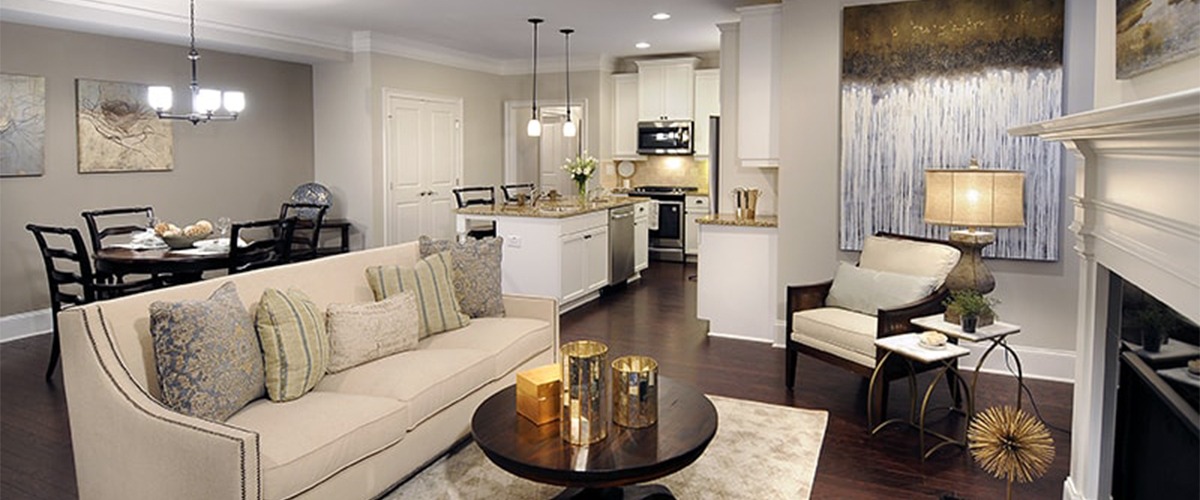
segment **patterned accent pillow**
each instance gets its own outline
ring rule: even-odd
[[[450,251],[452,256],[452,275],[455,293],[462,311],[473,318],[486,317],[503,317],[505,313],[502,295],[501,270],[503,237],[491,237],[480,239],[468,238],[465,244],[446,240],[434,240],[422,235],[419,240],[420,255],[424,257],[441,252]]]
[[[442,252],[421,259],[411,268],[402,268],[398,266],[377,266],[366,269],[367,278],[376,300],[383,300],[403,292],[410,291],[416,294],[420,316],[420,338],[426,338],[430,335],[467,326],[470,322],[470,317],[460,311],[454,292],[451,279],[452,258],[450,252]]]
[[[285,293],[275,289],[264,290],[256,312],[255,325],[263,350],[267,393],[270,400],[279,402],[297,399],[313,388],[325,374],[329,357],[329,340],[325,330],[325,314],[302,291],[292,288]]]
[[[327,372],[334,373],[396,353],[412,349],[418,344],[420,330],[416,295],[411,292],[404,292],[390,298],[377,302],[357,304],[331,304],[327,310],[327,328],[331,350]]]
[[[250,402],[261,397],[264,391],[263,360],[250,316],[239,297],[234,282],[226,282],[205,301],[189,300],[177,302],[155,301],[150,306],[150,330],[164,405],[178,412],[214,421],[224,421]]]

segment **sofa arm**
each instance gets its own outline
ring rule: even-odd
[[[536,319],[545,321],[551,325],[553,336],[553,348],[554,352],[553,359],[557,362],[560,344],[559,308],[557,300],[549,297],[522,295],[504,294],[503,298],[506,316]]]
[[[81,499],[158,499],[163,498],[256,499],[261,497],[259,437],[253,432],[176,413],[159,404],[132,377],[115,347],[115,340],[99,306],[91,305],[62,312],[59,316],[64,385],[67,401],[78,489]]]
[[[821,283],[806,285],[792,285],[786,287],[786,328],[785,337],[790,339],[793,330],[792,319],[794,312],[824,307],[827,296],[832,285],[832,279]]]
[[[945,308],[943,303],[949,294],[948,290],[943,287],[937,290],[931,295],[917,301],[891,309],[879,309],[877,316],[877,331],[876,338],[881,338],[911,332],[915,329],[910,321],[915,318],[937,314],[944,312]]]

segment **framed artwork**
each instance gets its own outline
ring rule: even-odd
[[[1183,59],[1200,55],[1200,8],[1195,0],[1116,0],[1116,74],[1118,79],[1127,79]]]
[[[984,250],[984,256],[1011,259],[1051,261],[1059,259],[1061,147],[1030,137],[1011,137],[1006,129],[1060,116],[1062,101],[1063,0],[928,0],[848,7],[843,10],[843,44],[841,94],[840,249],[860,251],[864,237],[882,231],[947,240],[951,228],[923,223],[925,169],[964,168],[976,157],[983,168],[1025,171],[1025,227],[996,229],[997,242]]]
[[[173,122],[159,119],[146,102],[147,86],[140,84],[76,79],[78,148],[78,172],[85,173],[154,171],[170,171],[173,167]]]
[[[0,74],[0,177],[31,176],[41,176],[44,171],[45,118],[46,110],[44,77],[13,74]]]

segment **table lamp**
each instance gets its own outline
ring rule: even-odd
[[[1024,227],[1024,206],[1023,197],[1024,173],[1020,171],[982,170],[973,158],[968,169],[932,169],[924,171],[926,189],[924,219],[926,223],[953,226],[965,226],[967,230],[955,230],[950,233],[950,242],[961,250],[962,255],[957,265],[947,276],[945,283],[949,290],[975,290],[985,295],[995,288],[994,277],[984,264],[981,253],[982,249],[995,241],[995,233],[978,230],[979,227]]]

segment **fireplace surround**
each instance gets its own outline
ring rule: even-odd
[[[1117,335],[1107,335],[1110,312],[1109,287],[1115,273],[1149,293],[1193,323],[1200,323],[1200,88],[1074,115],[1011,129],[1010,134],[1060,142],[1081,161],[1076,169],[1075,192],[1069,197],[1074,213],[1071,229],[1075,236],[1073,247],[1080,257],[1080,273],[1070,471],[1064,486],[1063,499],[1110,499],[1116,420],[1116,390],[1119,371]]]

